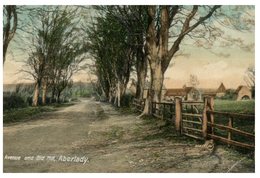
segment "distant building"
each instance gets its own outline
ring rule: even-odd
[[[226,93],[226,89],[223,83],[221,83],[221,84],[217,90],[216,92],[216,96],[219,97],[223,97]]]
[[[226,88],[222,82],[219,87],[216,89],[208,89],[202,88],[198,89],[193,87],[188,87],[185,85],[184,84],[183,88],[177,88],[167,89],[165,94],[164,97],[165,100],[174,100],[174,97],[180,97],[184,100],[193,101],[202,100],[204,96],[205,98],[206,96],[219,97],[223,97],[226,93]]]
[[[167,100],[174,100],[175,97],[179,97],[183,99],[184,100],[194,101],[199,100],[201,99],[201,95],[199,91],[196,88],[192,87],[188,87],[184,86],[184,88],[177,88],[171,89],[167,89],[164,95],[164,99]]]
[[[202,98],[208,96],[216,97],[217,94],[216,89],[199,89],[200,93],[201,91]]]
[[[246,86],[240,85],[236,90],[235,92],[236,96],[236,100],[245,100],[252,99],[252,93],[250,89]]]
[[[210,96],[215,97],[223,97],[226,93],[226,88],[222,82],[219,87],[216,89],[200,89],[201,94],[202,92],[202,97]]]

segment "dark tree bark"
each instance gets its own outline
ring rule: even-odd
[[[4,15],[6,15],[6,24],[4,24],[3,29],[3,63],[5,63],[8,46],[10,42],[14,36],[17,28],[17,23],[18,23],[17,19],[17,15],[16,6],[14,5],[7,5],[3,7],[5,11]]]
[[[143,97],[143,92],[145,88],[145,84],[147,73],[147,59],[143,51],[143,46],[139,46],[141,47],[138,47],[137,52],[136,70],[137,74],[136,91],[136,98],[138,99],[142,99]],[[143,41],[142,43],[139,44],[143,44]]]

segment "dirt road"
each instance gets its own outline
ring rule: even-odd
[[[204,148],[196,146],[199,143],[188,138],[175,135],[174,131],[162,121],[153,119],[139,119],[134,115],[128,115],[120,113],[108,104],[101,103],[86,99],[74,105],[64,108],[56,112],[41,114],[37,119],[17,124],[4,126],[4,144],[3,154],[4,172],[185,172],[254,172],[254,159],[229,148],[222,146],[217,146],[213,152]]]

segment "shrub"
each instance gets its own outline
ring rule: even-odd
[[[123,94],[121,101],[121,105],[124,107],[130,107],[131,103],[133,102],[134,96],[132,94],[128,93],[124,95]]]
[[[14,93],[12,93],[12,94],[8,96],[4,96],[3,99],[3,106],[4,110],[7,110],[15,108],[22,108],[28,106],[28,104],[26,100],[21,97],[21,96]]]
[[[231,89],[228,89],[225,94],[224,96],[216,98],[219,99],[229,100],[233,100],[237,97],[236,96],[235,90]]]

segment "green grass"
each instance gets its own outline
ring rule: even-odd
[[[215,105],[214,108],[216,111],[231,112],[236,113],[253,114],[255,113],[255,101],[253,100],[235,101],[233,100],[216,100],[214,101]]]
[[[24,121],[32,119],[37,115],[41,113],[48,112],[52,112],[58,110],[58,108],[73,105],[70,103],[64,103],[62,104],[53,104],[46,106],[31,107],[21,108],[16,109],[4,110],[3,115],[3,123],[12,123],[17,122]]]

